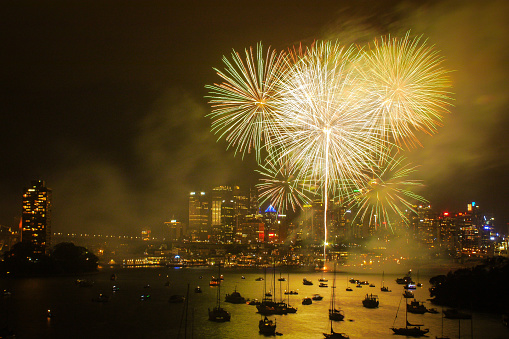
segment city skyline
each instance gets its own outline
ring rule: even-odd
[[[216,137],[210,132],[210,122],[205,116],[209,111],[204,84],[216,81],[213,69],[233,49],[242,51],[260,41],[279,50],[301,43],[308,45],[318,39],[338,39],[344,42],[362,42],[387,33],[401,37],[409,28],[414,36],[422,34],[443,54],[447,67],[452,70],[455,105],[435,136],[423,138],[423,146],[404,154],[419,168],[415,179],[422,179],[426,187],[419,192],[439,209],[458,210],[473,200],[492,211],[502,227],[509,219],[509,171],[506,129],[508,125],[506,84],[507,80],[507,24],[505,19],[509,6],[503,2],[423,1],[411,4],[402,1],[362,2],[299,2],[293,7],[261,1],[248,10],[228,2],[213,4],[201,1],[192,5],[153,2],[146,5],[113,6],[97,3],[69,5],[57,4],[44,6],[29,0],[26,5],[10,4],[4,13],[6,51],[1,55],[5,64],[2,109],[9,118],[4,118],[2,188],[0,211],[0,224],[14,227],[21,214],[20,189],[32,180],[43,179],[53,191],[54,208],[53,227],[55,231],[84,231],[133,230],[160,224],[174,217],[183,218],[187,213],[187,195],[189,191],[205,189],[221,184],[254,185],[254,154],[248,154],[243,161],[222,143],[215,144]]]

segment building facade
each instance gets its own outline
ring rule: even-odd
[[[22,210],[22,224],[21,222],[22,233],[21,237],[23,242],[28,242],[34,245],[35,253],[48,253],[51,243],[51,226],[52,194],[52,190],[46,187],[45,182],[41,180],[31,181],[31,186],[23,189]]]

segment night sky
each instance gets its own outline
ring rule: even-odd
[[[1,38],[0,145],[0,225],[15,226],[21,214],[21,191],[32,180],[43,179],[53,191],[53,232],[137,234],[142,227],[161,228],[163,222],[174,217],[186,221],[188,192],[234,183],[246,186],[255,182],[253,157],[236,157],[211,133],[205,85],[219,81],[212,67],[222,67],[221,57],[254,45],[259,41],[278,50],[290,48],[299,43],[307,45],[318,39],[336,39],[342,42],[363,44],[383,35],[403,36],[410,29],[412,35],[423,35],[445,58],[445,67],[452,70],[454,105],[435,136],[419,135],[423,146],[404,154],[420,169],[415,178],[423,180],[426,186],[420,193],[438,210],[465,210],[467,203],[474,201],[485,210],[494,213],[499,227],[509,222],[509,177],[508,114],[509,76],[508,71],[509,1],[318,1],[5,1],[0,12]]]

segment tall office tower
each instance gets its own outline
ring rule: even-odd
[[[210,207],[208,197],[205,192],[190,192],[189,199],[189,236],[192,241],[205,241],[209,239],[210,233]]]
[[[23,192],[22,209],[22,241],[32,243],[35,247],[36,253],[48,253],[51,243],[51,210],[52,206],[51,202],[52,194],[52,190],[47,188],[43,180],[31,181],[31,187],[24,188]]]
[[[453,252],[457,250],[456,244],[458,244],[458,230],[456,226],[456,222],[455,217],[448,212],[443,212],[441,216],[438,219],[438,230],[437,234],[440,247],[446,251]]]
[[[232,191],[234,204],[234,219],[235,217],[234,224],[235,228],[239,227],[239,225],[245,221],[246,215],[250,214],[250,198],[249,194],[241,190],[238,186],[234,186]]]
[[[438,247],[438,239],[439,225],[438,216],[432,209],[430,205],[421,205],[416,208],[417,218],[413,220],[416,222],[417,236],[419,240],[425,247],[430,248]]]
[[[222,233],[224,228],[231,226],[233,227],[234,217],[234,207],[232,189],[230,186],[220,186],[213,188],[211,195],[211,234],[210,241],[215,243],[224,242],[224,236]]]
[[[185,231],[184,225],[180,222],[176,220],[172,220],[169,222],[164,222],[165,226],[164,235],[164,240],[173,241],[178,241],[182,239],[184,235]]]
[[[265,210],[263,214],[264,228],[264,241],[268,243],[272,243],[279,242],[279,224],[278,213],[271,204]]]

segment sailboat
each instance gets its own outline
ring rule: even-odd
[[[408,322],[408,318],[407,316],[408,314],[407,307],[405,307],[405,327],[400,327],[398,328],[394,327],[398,314],[400,306],[400,305],[398,305],[398,309],[394,320],[393,327],[391,328],[394,333],[394,334],[401,335],[417,337],[422,336],[428,333],[430,329],[421,329],[421,327],[425,325],[419,324],[412,324]],[[402,297],[400,300],[400,304],[401,304],[401,299],[403,299]],[[406,302],[406,298],[405,300],[405,304]]]
[[[209,316],[209,320],[212,321],[219,322],[223,322],[230,321],[231,316],[229,312],[222,308],[221,307],[220,302],[221,304],[221,299],[220,292],[221,284],[218,284],[218,290],[216,300],[216,305],[212,310],[208,309]],[[221,276],[220,273],[220,265],[219,263],[218,268],[219,272],[218,275]]]
[[[354,290],[349,286],[349,280],[347,277],[347,286],[346,291],[349,291],[350,292]]]
[[[383,271],[382,278],[382,282],[381,286],[382,285],[380,289],[383,292],[391,292],[388,287],[384,285],[384,273]]]
[[[332,321],[342,321],[344,318],[344,313],[340,310],[336,309],[335,304],[335,299],[336,279],[336,262],[334,265],[334,276],[332,289],[331,294],[331,305],[329,311],[329,319]]]

